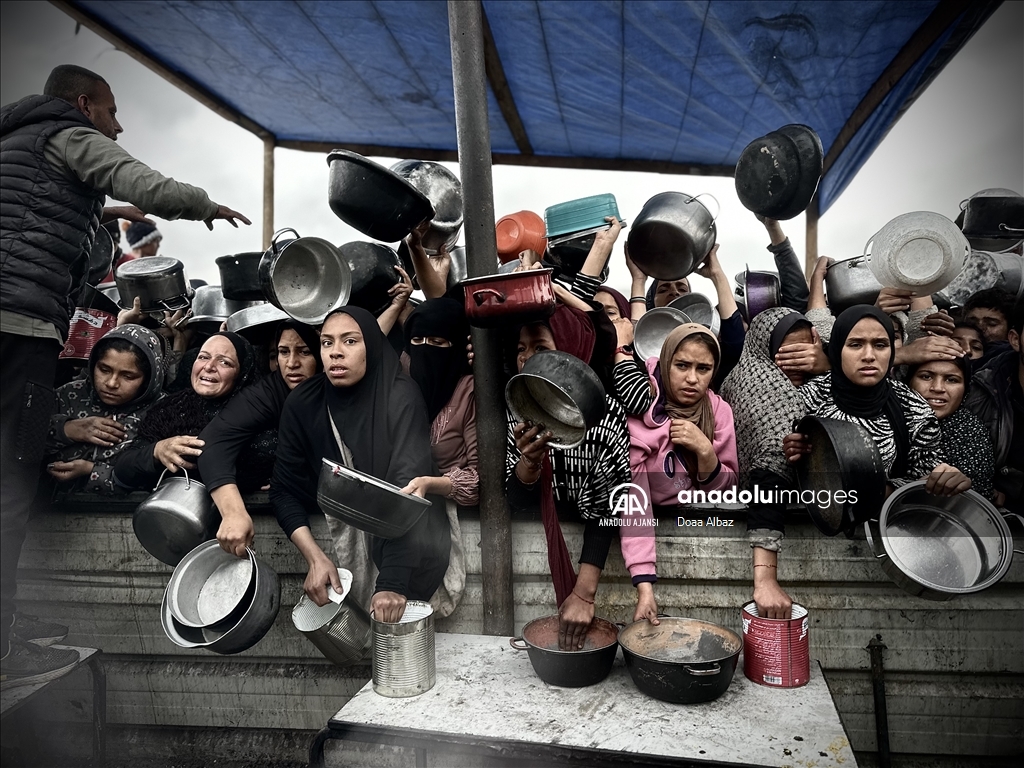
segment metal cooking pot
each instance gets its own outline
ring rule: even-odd
[[[698,323],[706,326],[717,337],[720,331],[721,319],[717,310],[707,297],[699,293],[691,292],[680,297],[671,302],[668,307],[680,311],[688,317],[690,322]]]
[[[377,316],[390,305],[392,298],[388,294],[389,289],[402,280],[396,268],[402,264],[396,251],[383,244],[360,241],[354,241],[340,246],[339,250],[349,267],[352,283],[351,297],[348,303],[365,309]],[[412,271],[406,270],[412,276]]]
[[[465,246],[459,246],[454,248],[450,252],[450,265],[446,283],[446,287],[450,290],[463,281],[467,279],[468,275],[467,255]]]
[[[221,279],[221,286],[224,298],[236,301],[263,301],[265,298],[259,274],[259,266],[263,256],[263,252],[245,252],[232,255],[218,257],[216,261]]]
[[[391,167],[391,171],[405,180],[428,198],[434,210],[434,215],[421,243],[428,254],[437,254],[442,248],[450,250],[456,243],[463,224],[463,197],[461,180],[440,163],[417,160],[402,160]]]
[[[630,624],[620,631],[618,641],[622,648],[627,669],[638,689],[647,695],[672,703],[689,704],[710,701],[722,695],[730,685],[742,646],[742,640],[735,632],[709,622],[688,618],[664,617],[656,627],[644,619]]]
[[[879,452],[870,434],[858,424],[834,419],[807,415],[800,420],[794,431],[808,436],[812,452],[802,457],[796,467],[798,486],[801,491],[814,492],[815,499],[804,505],[812,520],[822,533],[832,537],[841,531],[849,533],[854,527],[876,513],[884,499],[886,476]],[[827,491],[829,504],[824,510],[818,503],[818,492]]]
[[[659,357],[665,340],[670,333],[681,325],[692,322],[690,317],[680,310],[670,307],[661,307],[647,311],[637,322],[634,329],[634,357],[643,366],[650,357]]]
[[[598,232],[608,229],[610,225],[603,226],[561,237],[551,239],[543,256],[544,263],[552,265],[557,271],[556,275],[568,279],[572,278],[579,273],[591,251]],[[609,269],[607,263],[603,268],[599,279],[603,282],[607,280]],[[627,223],[622,220],[621,224],[624,229]]]
[[[222,287],[217,285],[207,285],[196,288],[192,303],[192,316],[187,320],[186,325],[191,325],[199,323],[220,323],[226,321],[237,312],[251,306],[265,304],[263,301],[256,302],[227,299],[222,292]]]
[[[161,473],[158,483],[152,494],[139,504],[133,516],[133,528],[138,540],[149,553],[165,564],[176,566],[184,556],[204,542],[214,538],[221,519],[206,488],[202,483],[189,479],[187,471],[182,469],[184,477],[174,476],[164,480],[167,470]]]
[[[586,634],[583,649],[563,651],[558,649],[559,617],[554,615],[536,619],[526,624],[520,637],[510,638],[509,644],[518,651],[526,650],[534,670],[539,678],[550,685],[573,688],[593,685],[601,682],[608,676],[617,655],[619,627],[604,618],[594,617]]]
[[[90,285],[95,285],[101,282],[109,273],[112,267],[117,249],[110,233],[105,226],[100,226],[97,231],[90,251],[88,271],[85,281]]]
[[[955,222],[963,231],[970,243],[973,250],[996,253],[1013,250],[1024,241],[1024,199],[1014,190],[1003,188],[990,188],[980,191],[960,204],[960,212]]]
[[[403,493],[395,486],[364,473],[346,467],[324,458],[320,473],[317,494],[318,504],[324,513],[380,538],[399,538],[407,533],[416,525],[431,506],[431,501],[411,494]]]
[[[792,219],[807,209],[820,181],[823,164],[823,149],[820,138],[815,131],[806,125],[790,124],[755,140],[745,147],[737,160],[734,177],[737,194],[744,207],[759,215],[778,220]]]
[[[337,248],[326,240],[312,237],[300,237],[294,229],[287,228],[278,231],[272,240],[271,247],[261,258],[258,271],[263,292],[271,302],[297,321],[314,326],[319,325],[329,313],[348,303],[352,285],[352,277],[348,263]],[[293,232],[297,239],[277,242],[283,232]]]
[[[687,276],[702,262],[715,244],[717,236],[716,219],[698,198],[711,195],[693,196],[678,192],[663,192],[649,199],[635,220],[627,240],[629,256],[644,273],[659,280],[677,280]]]
[[[186,274],[184,266],[178,259],[167,257],[156,256],[132,260],[118,267],[115,277],[121,308],[131,309],[136,296],[140,299],[142,313],[146,313],[178,310],[187,308],[194,293]]]
[[[826,270],[825,283],[828,303],[833,312],[837,314],[854,305],[863,304],[873,305],[882,288],[868,265],[869,257],[862,255],[834,263]]]
[[[935,295],[953,305],[962,306],[973,293],[990,288],[1002,288],[1019,299],[1024,298],[1024,280],[1021,275],[1024,268],[1024,257],[1015,253],[991,253],[975,250],[967,257],[963,269],[956,278]]]
[[[521,372],[510,379],[505,390],[506,402],[514,418],[518,421],[542,425],[554,434],[549,444],[553,448],[572,448],[582,443],[587,431],[601,422],[606,412],[605,390],[598,376],[588,364],[566,352],[551,350],[535,353],[525,364]]]
[[[337,149],[328,154],[327,161],[330,168],[328,198],[331,209],[340,219],[369,237],[386,242],[396,242],[404,238],[420,223],[434,217],[434,209],[428,197],[399,175],[354,152]]]
[[[247,609],[236,624],[223,633],[218,633],[210,629],[201,630],[208,641],[207,649],[223,655],[239,653],[253,647],[263,638],[273,625],[280,608],[280,587],[279,578],[274,570],[249,549],[253,564],[255,587],[252,593],[252,600]]]
[[[1024,554],[1022,550],[1013,548],[1013,537],[1006,520],[1015,519],[1024,526],[1024,517],[1011,513],[1003,514],[980,494],[969,490],[951,497],[933,496],[925,491],[925,481],[917,481],[900,487],[885,501],[878,519],[865,521],[864,529],[868,542],[887,575],[902,589],[912,595],[939,601],[984,590],[999,582],[1009,569],[1014,553]]]
[[[478,327],[505,327],[544,320],[554,312],[556,303],[551,281],[551,269],[547,268],[473,278],[462,281],[466,315],[471,325]]]
[[[765,309],[776,307],[781,304],[781,284],[778,275],[773,272],[763,271],[752,271],[748,268],[737,276],[737,296],[743,299],[744,315],[748,322]]]
[[[254,564],[251,556],[240,558],[222,549],[216,539],[203,543],[187,554],[177,565],[166,588],[169,610],[179,624],[192,628],[201,629],[206,628],[225,631],[236,624],[248,609],[255,586],[253,576]]]
[[[249,338],[249,333],[254,329],[273,324],[289,319],[287,313],[272,304],[259,304],[239,310],[231,315],[226,322],[226,329],[231,332],[238,332]]]

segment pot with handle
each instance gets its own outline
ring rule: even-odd
[[[717,236],[716,219],[698,198],[711,196],[706,194],[694,196],[679,192],[664,192],[650,198],[634,221],[627,240],[629,256],[644,273],[659,280],[678,280],[692,273],[702,262],[715,244]]]
[[[294,229],[286,228],[275,233],[270,247],[261,258],[258,272],[263,292],[268,300],[297,321],[311,325],[319,325],[329,313],[348,303],[352,285],[351,271],[348,264],[338,249],[326,240],[312,237],[300,237]],[[281,241],[280,237],[285,231],[295,234],[295,239]]]
[[[387,245],[362,241],[355,241],[340,246],[339,250],[349,267],[352,283],[351,304],[365,309],[376,315],[385,310],[392,300],[387,291],[402,280],[396,268],[402,265],[398,253]],[[407,273],[413,278],[413,273],[407,267]]]
[[[435,254],[443,249],[450,250],[456,243],[463,224],[463,199],[462,184],[458,177],[441,164],[435,162],[409,159],[400,161],[391,167],[391,171],[408,182],[429,200],[434,210],[434,214],[421,243],[429,256]]]
[[[500,274],[468,279],[462,282],[466,314],[470,324],[479,327],[498,327],[539,321],[548,317],[555,311],[555,298],[551,281],[552,268],[527,270],[506,274]]]
[[[262,252],[246,252],[218,257],[216,262],[221,278],[221,291],[225,299],[235,301],[264,301],[265,297],[259,273],[259,266],[263,256]]]
[[[559,617],[555,615],[533,620],[524,627],[521,637],[510,638],[509,644],[516,650],[528,652],[530,662],[539,678],[550,685],[573,688],[594,685],[604,680],[611,670],[617,653],[619,628],[608,620],[595,616],[586,632],[583,650],[558,650]]]
[[[220,517],[206,488],[202,483],[190,479],[186,470],[182,469],[184,477],[172,476],[165,481],[167,470],[163,471],[152,494],[137,507],[133,516],[133,529],[139,541],[150,554],[165,564],[177,566],[184,556],[206,541],[214,538],[220,522]]]
[[[833,263],[826,271],[825,282],[829,306],[838,314],[852,306],[860,304],[874,304],[882,288],[869,266],[869,256],[863,255]]]
[[[118,267],[115,277],[119,295],[120,306],[125,309],[131,309],[135,298],[139,298],[142,312],[149,313],[178,310],[187,308],[194,293],[182,262],[175,258],[155,256],[137,259],[125,263]]]

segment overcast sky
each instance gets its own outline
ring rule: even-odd
[[[820,220],[819,251],[839,259],[859,255],[870,236],[897,214],[928,209],[954,218],[960,201],[983,187],[1024,188],[1024,3],[1009,2],[1002,5],[894,127],[837,202]],[[238,232],[220,221],[212,234],[199,222],[157,222],[165,237],[160,253],[184,260],[190,276],[220,282],[214,259],[223,254],[261,249],[262,173],[263,144],[252,134],[222,119],[83,27],[76,35],[75,22],[47,2],[1,2],[0,103],[7,104],[40,91],[48,73],[57,64],[74,63],[97,71],[111,83],[118,105],[118,117],[125,131],[118,140],[130,153],[165,174],[205,188],[213,199],[241,211],[253,219],[253,226]],[[541,213],[551,204],[601,192],[615,193],[622,216],[631,222],[650,196],[666,190],[714,194],[723,208],[718,221],[720,257],[730,278],[747,264],[752,268],[773,268],[764,230],[739,203],[731,178],[494,166],[495,215],[528,209]],[[302,235],[323,237],[337,244],[366,238],[337,219],[327,206],[327,165],[323,154],[276,150],[276,227],[294,226]],[[610,284],[625,291],[629,282],[619,246],[614,253]],[[783,224],[802,259],[804,251],[804,216]],[[695,276],[695,289],[711,292],[710,283]],[[374,158],[389,166],[392,159]]]

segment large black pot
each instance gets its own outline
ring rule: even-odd
[[[524,627],[522,637],[510,638],[510,645],[517,650],[526,650],[536,674],[545,682],[551,685],[574,688],[594,685],[604,680],[611,670],[617,651],[618,626],[604,619],[595,616],[587,633],[583,650],[563,651],[558,649],[559,616],[555,615],[533,620]]]
[[[115,258],[120,252],[107,228],[101,226],[97,230],[90,253],[88,271],[86,282],[90,285],[96,285],[102,282],[110,272]]]
[[[429,199],[401,176],[354,152],[337,149],[329,154],[327,160],[330,169],[328,198],[331,209],[342,220],[367,236],[386,242],[396,242],[404,238],[421,222],[434,216],[434,210]]]
[[[389,247],[380,243],[357,241],[339,246],[339,250],[349,266],[351,274],[351,292],[348,304],[366,309],[376,315],[385,310],[392,300],[387,291],[402,280],[396,268],[402,265],[397,253]]]
[[[711,701],[722,695],[731,683],[743,644],[739,635],[728,629],[712,623],[690,618],[664,617],[656,627],[644,619],[626,626],[619,634],[619,643],[622,647],[627,669],[638,689],[647,695],[670,703],[689,704]]]
[[[858,424],[834,419],[807,415],[797,425],[795,431],[808,436],[812,451],[798,462],[796,469],[799,491],[815,495],[812,501],[802,503],[821,533],[832,536],[842,532],[850,532],[857,525],[878,514],[885,499],[886,475],[878,449],[869,433]]]
[[[263,252],[246,252],[219,257],[215,260],[220,273],[222,294],[225,299],[236,301],[262,301],[266,298],[262,289],[259,273],[259,265],[263,256]]]
[[[778,220],[791,219],[806,210],[815,192],[822,173],[823,151],[820,139],[814,130],[805,125],[790,124],[752,141],[741,153],[735,168],[735,185],[739,199],[746,208],[759,215]]]

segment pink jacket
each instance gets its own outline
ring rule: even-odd
[[[627,424],[630,434],[630,462],[633,484],[641,490],[644,518],[653,519],[653,505],[676,505],[680,491],[698,488],[705,490],[723,489],[737,484],[738,463],[733,413],[729,404],[716,394],[709,391],[716,427],[712,446],[721,465],[717,474],[706,483],[696,483],[688,474],[670,439],[670,421],[664,413],[662,400],[654,374],[660,360],[652,357],[646,365],[655,394],[653,405],[640,417],[629,416]],[[656,574],[655,528],[642,524],[620,527],[621,548],[626,565],[632,576]],[[655,411],[663,421],[655,420]]]

